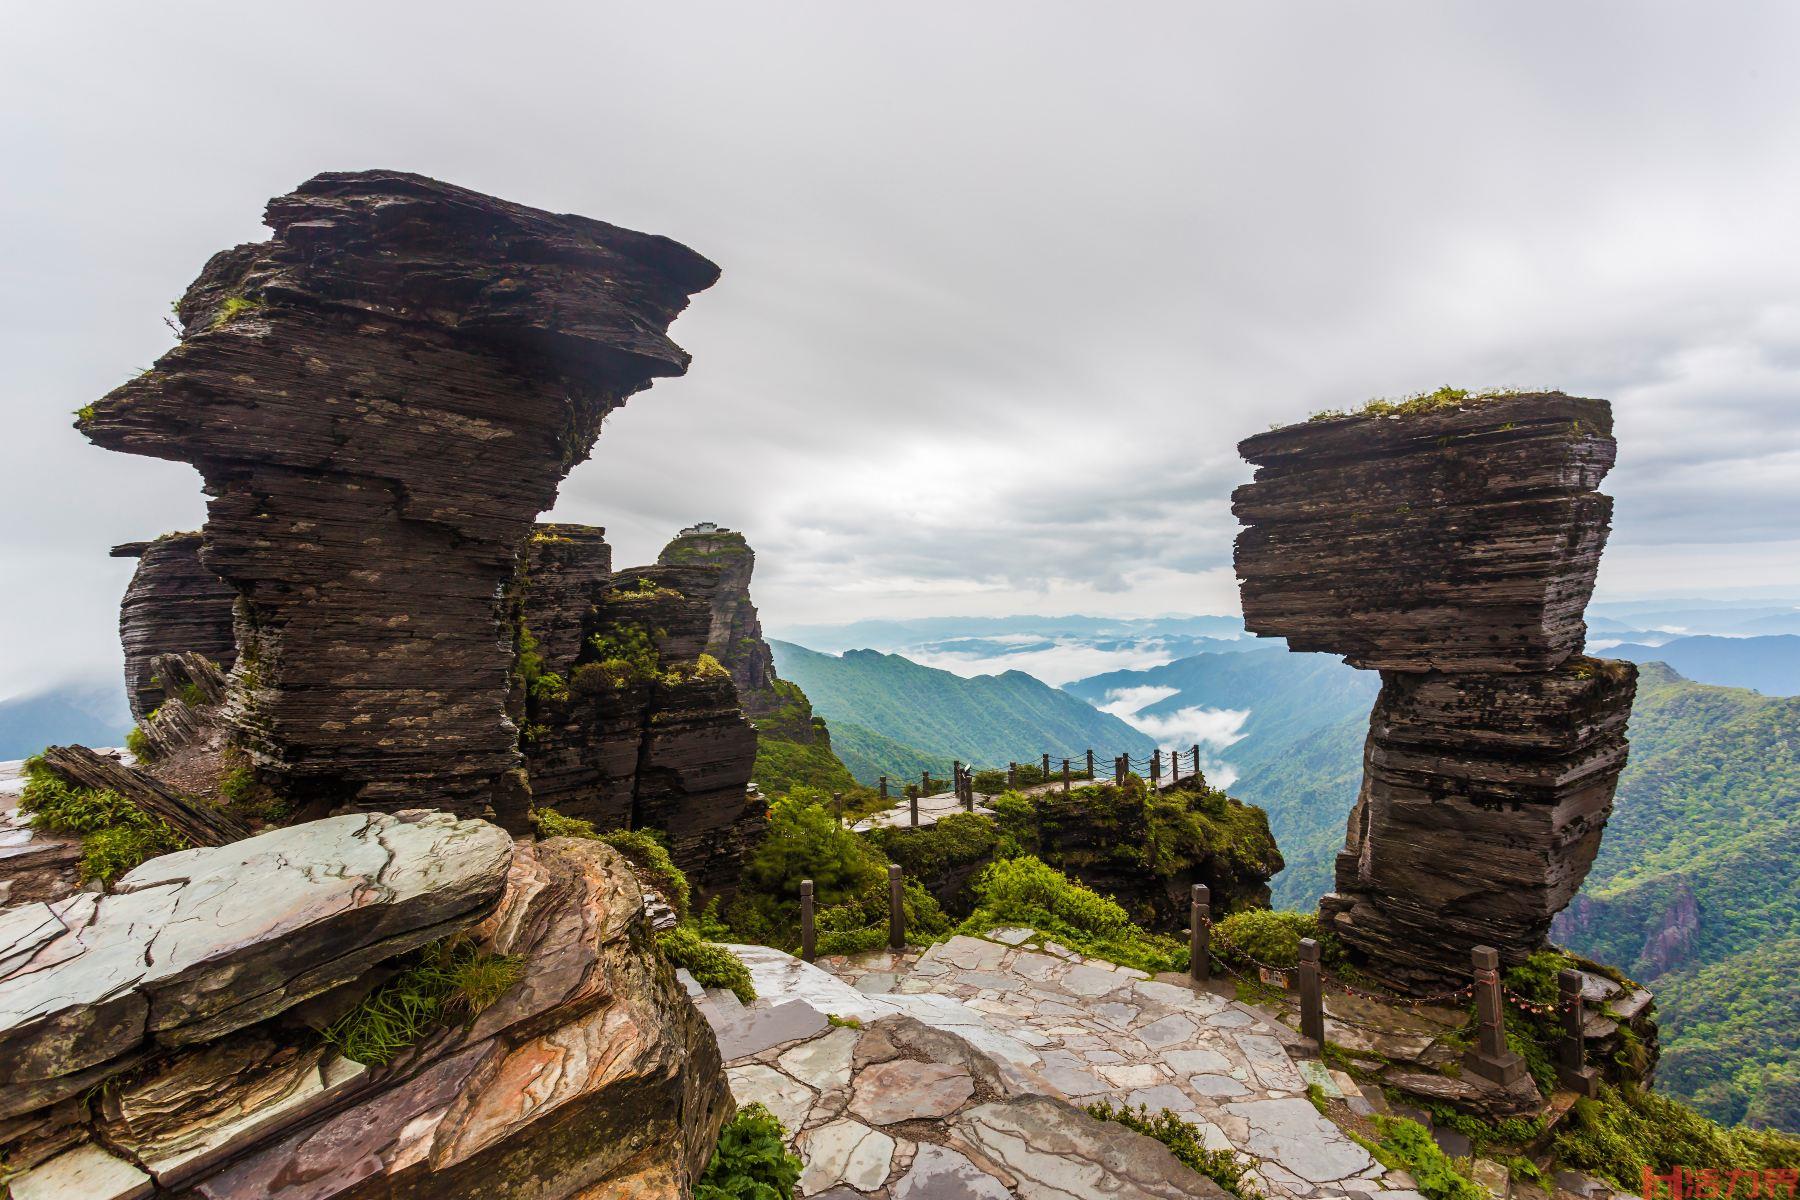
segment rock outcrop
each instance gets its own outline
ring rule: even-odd
[[[1292,649],[1341,653],[1354,665],[1381,669],[1384,684],[1372,716],[1362,788],[1337,867],[1337,890],[1321,903],[1329,925],[1375,974],[1414,991],[1468,978],[1471,948],[1491,944],[1512,964],[1544,945],[1552,917],[1572,899],[1594,859],[1626,756],[1625,728],[1636,683],[1632,664],[1583,658],[1584,611],[1607,532],[1611,500],[1595,491],[1616,453],[1607,403],[1547,393],[1424,404],[1396,415],[1368,413],[1289,426],[1245,440],[1239,449],[1259,470],[1232,498],[1243,524],[1236,555],[1248,628],[1261,635],[1286,637]]]
[[[745,718],[731,676],[707,654],[720,571],[710,565],[635,567],[607,574],[608,552],[598,530],[561,525],[544,527],[530,544],[521,609],[540,660],[527,700],[525,759],[535,804],[612,829],[650,827],[667,833],[672,856],[704,898],[735,886],[744,854],[766,832],[766,804],[749,787],[757,737]]]
[[[152,665],[161,654],[198,653],[228,671],[236,660],[233,609],[236,591],[200,563],[202,534],[198,532],[168,533],[152,541],[126,543],[112,548],[111,556],[137,558],[138,564],[121,605],[120,630],[124,656],[127,697],[133,718],[141,722],[171,695]]]
[[[756,558],[743,534],[705,521],[682,530],[658,555],[658,565],[674,567],[715,567],[720,575],[711,592],[711,623],[705,650],[730,672],[746,712],[755,720],[781,705],[772,688],[777,678],[771,651],[764,638],[759,616],[748,592]]]
[[[627,863],[606,845],[582,838],[516,844],[498,827],[436,813],[336,816],[220,848],[176,853],[140,866],[113,895],[9,909],[0,957],[0,1035],[7,1050],[1,1142],[15,1195],[172,1196],[210,1200],[383,1200],[481,1195],[557,1200],[605,1195],[688,1196],[732,1107],[713,1034],[649,946],[643,896]],[[509,987],[470,1015],[441,1023],[383,1067],[348,1060],[316,1032],[386,980],[407,951],[448,935],[519,967]]]
[[[503,596],[536,515],[551,506],[561,477],[589,453],[603,417],[657,377],[682,374],[689,358],[664,333],[692,294],[716,281],[717,267],[678,243],[580,217],[553,215],[410,174],[377,171],[321,174],[267,207],[273,238],[216,254],[177,305],[183,340],[148,372],[84,410],[78,426],[99,446],[194,463],[210,496],[201,563],[237,591],[237,660],[226,717],[236,741],[291,800],[397,809],[422,804],[523,826],[526,805],[516,728],[506,715],[513,661]]]

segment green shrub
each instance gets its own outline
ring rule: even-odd
[[[147,762],[154,757],[154,749],[142,727],[134,726],[125,736],[125,748],[137,762]]]
[[[1678,1101],[1628,1085],[1618,1088],[1603,1085],[1599,1099],[1579,1099],[1570,1114],[1558,1127],[1552,1148],[1561,1162],[1604,1177],[1628,1191],[1637,1192],[1642,1186],[1644,1170],[1666,1175],[1672,1167],[1753,1170],[1800,1167],[1800,1137],[1775,1131],[1724,1128]]]
[[[470,1019],[493,1003],[525,975],[525,960],[481,951],[470,941],[453,939],[434,943],[419,951],[414,962],[321,1032],[324,1039],[346,1057],[368,1066],[384,1065],[450,1019]]]
[[[19,807],[29,814],[32,827],[51,834],[82,839],[83,854],[79,869],[82,883],[95,880],[108,885],[124,873],[152,857],[187,847],[181,835],[159,818],[146,813],[113,792],[74,787],[33,758],[25,764],[26,783]]]
[[[697,658],[694,671],[696,677],[702,679],[709,679],[730,678],[730,673],[716,657],[706,653],[701,653]]]
[[[1424,1126],[1413,1120],[1376,1115],[1372,1119],[1381,1137],[1379,1143],[1356,1137],[1384,1167],[1394,1170],[1403,1170],[1413,1176],[1421,1193],[1432,1200],[1491,1200],[1487,1191],[1459,1171]]]
[[[745,1105],[723,1128],[715,1152],[695,1191],[695,1200],[791,1200],[802,1171],[802,1161],[786,1149],[786,1133],[778,1120],[760,1103]]]
[[[748,968],[727,949],[703,940],[691,926],[683,925],[657,935],[657,945],[671,965],[686,968],[701,986],[731,990],[744,1005],[754,1001],[756,994]]]
[[[1341,946],[1330,932],[1321,930],[1316,913],[1265,909],[1251,909],[1230,915],[1215,923],[1212,932],[1212,948],[1223,958],[1245,964],[1258,963],[1280,968],[1292,968],[1298,963],[1299,942],[1307,937],[1319,941],[1322,959],[1335,960],[1341,957]]]
[[[667,849],[649,830],[619,830],[607,833],[599,839],[617,850],[643,874],[649,877],[653,885],[681,920],[689,916],[690,900],[690,885],[684,874],[673,861]]]
[[[604,688],[618,688],[629,684],[651,682],[661,678],[660,661],[657,639],[664,635],[662,631],[652,631],[635,622],[623,621],[615,624],[608,632],[591,634],[586,644],[587,661],[576,667],[571,676],[571,686],[575,691],[591,694]]]
[[[254,299],[239,295],[226,297],[212,321],[210,328],[218,329],[241,316],[261,308],[265,302],[260,299]]]
[[[1031,856],[998,860],[986,868],[973,886],[979,906],[960,928],[965,932],[978,934],[1000,925],[1028,926],[1065,943],[1083,954],[1150,972],[1186,969],[1187,947],[1176,939],[1152,934],[1133,924],[1119,904],[1094,892]]]
[[[1119,1123],[1166,1145],[1176,1159],[1196,1172],[1211,1179],[1239,1200],[1261,1200],[1261,1193],[1245,1177],[1250,1168],[1230,1150],[1210,1150],[1206,1148],[1200,1130],[1166,1108],[1153,1117],[1145,1106],[1115,1108],[1105,1100],[1087,1105],[1085,1111],[1096,1118]]]

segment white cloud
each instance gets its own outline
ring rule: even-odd
[[[1130,723],[1139,711],[1159,701],[1178,694],[1179,688],[1153,685],[1109,690],[1105,696],[1105,703],[1098,706],[1103,711],[1119,717]]]
[[[1168,663],[1175,656],[1159,642],[1149,641],[1126,647],[1101,647],[1060,639],[1056,644],[1040,649],[994,655],[962,654],[941,650],[903,649],[902,654],[916,662],[967,677],[1016,670],[1025,672],[1054,687],[1095,675],[1117,670],[1139,670]]]

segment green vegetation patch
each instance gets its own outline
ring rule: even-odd
[[[777,1118],[758,1102],[741,1107],[732,1120],[724,1126],[713,1156],[695,1191],[695,1200],[791,1200],[802,1171],[802,1161],[786,1149],[786,1132]]]
[[[216,330],[236,319],[264,307],[265,301],[234,294],[225,298],[209,327]]]
[[[589,660],[574,668],[569,685],[576,693],[589,694],[605,689],[656,681],[662,676],[657,641],[665,632],[651,629],[637,622],[623,621],[615,624],[607,631],[591,635],[587,640],[584,656]]]
[[[1635,1194],[1642,1186],[1644,1170],[1663,1175],[1679,1164],[1684,1170],[1713,1168],[1722,1171],[1800,1168],[1800,1137],[1771,1130],[1725,1129],[1682,1103],[1629,1085],[1617,1089],[1603,1085],[1599,1099],[1580,1099],[1556,1131],[1553,1147],[1558,1160],[1598,1175]]]
[[[633,867],[635,872],[661,895],[681,921],[690,915],[691,889],[684,872],[675,864],[658,832],[653,830],[616,830],[601,834],[592,822],[564,815],[551,808],[540,808],[533,811],[532,818],[540,838],[572,837],[599,840],[619,851]]]
[[[704,940],[695,929],[688,925],[682,925],[657,935],[657,946],[672,965],[686,968],[698,983],[705,987],[731,990],[739,1001],[747,1005],[755,1000],[756,994],[748,968],[728,950],[723,947]]]
[[[107,885],[142,862],[162,854],[186,848],[188,842],[163,820],[144,812],[114,792],[75,787],[51,771],[37,758],[25,763],[26,782],[19,807],[30,815],[31,827],[54,835],[80,838],[84,850],[79,869],[82,883],[95,880]]]
[[[447,939],[424,947],[402,971],[321,1032],[324,1039],[346,1057],[368,1066],[383,1066],[435,1029],[454,1019],[470,1019],[488,1007],[525,976],[526,966],[524,959],[482,951],[467,939]]]
[[[1283,969],[1297,966],[1300,941],[1306,937],[1319,941],[1322,961],[1335,962],[1343,958],[1342,947],[1334,935],[1321,928],[1316,911],[1300,912],[1283,910],[1253,909],[1229,915],[1213,925],[1211,947],[1220,958],[1245,966],[1265,965]]]
[[[1352,1134],[1381,1164],[1391,1170],[1403,1170],[1415,1179],[1419,1192],[1433,1200],[1492,1200],[1486,1190],[1460,1171],[1438,1145],[1424,1125],[1409,1119],[1375,1115],[1372,1119],[1380,1136],[1379,1142]]]
[[[1202,1132],[1166,1108],[1153,1117],[1146,1106],[1114,1108],[1110,1102],[1104,1100],[1086,1106],[1085,1110],[1090,1116],[1120,1124],[1163,1143],[1178,1161],[1212,1180],[1240,1200],[1261,1200],[1262,1193],[1246,1177],[1250,1167],[1229,1150],[1210,1150],[1205,1147]]]
[[[1086,955],[1149,972],[1187,969],[1188,947],[1177,939],[1149,933],[1132,922],[1125,910],[1115,902],[1074,881],[1033,856],[997,860],[984,870],[974,887],[979,907],[962,925],[961,932],[979,934],[996,927],[1015,925],[1030,927]]]
[[[1520,388],[1499,388],[1475,392],[1465,389],[1443,386],[1432,391],[1419,393],[1399,399],[1372,398],[1354,410],[1328,409],[1312,414],[1309,421],[1322,421],[1360,415],[1371,416],[1406,417],[1462,407],[1501,397],[1524,394]]]

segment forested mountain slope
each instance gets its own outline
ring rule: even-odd
[[[1121,720],[1021,672],[967,678],[911,662],[904,657],[857,649],[835,657],[789,643],[770,641],[779,675],[799,685],[836,732],[844,722],[860,725],[886,739],[926,754],[986,766],[1038,759],[1039,754],[1072,755],[1091,747],[1104,763],[1117,753],[1145,754],[1156,746],[1153,739]]]

